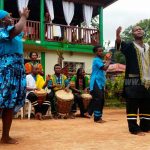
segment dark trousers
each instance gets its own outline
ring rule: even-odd
[[[94,112],[94,103],[93,99],[92,99],[89,104],[87,111],[90,116],[92,116],[92,115]],[[91,93],[91,95],[92,95],[92,94]]]
[[[88,112],[90,113],[88,114],[92,114],[94,110],[94,121],[97,121],[101,119],[102,118],[104,103],[104,89],[99,89],[99,88],[96,82],[94,83],[94,87],[92,91],[91,90],[91,94],[93,98],[89,106]]]
[[[80,111],[80,115],[83,116],[84,116],[84,113],[88,110],[85,110],[82,99],[80,94],[74,94],[74,102],[71,109],[71,112],[75,113],[77,110],[77,105],[79,107]]]
[[[139,98],[141,99],[135,98],[137,99],[131,98],[133,99],[126,99],[126,106],[127,118],[129,130],[132,133],[136,133],[141,131],[145,132],[150,131],[150,99],[146,99],[142,98],[144,99]],[[137,122],[137,119],[139,113],[140,124],[138,126]]]
[[[46,115],[46,113],[49,107],[50,103],[48,98],[48,94],[46,98],[46,100],[42,103],[44,104],[39,105],[37,101],[38,99],[38,97],[32,92],[30,92],[27,97],[27,99],[31,101],[32,105],[33,107],[34,105],[35,114],[38,113],[42,113],[42,115]]]
[[[52,89],[51,91],[48,95],[50,101],[51,107],[51,114],[53,114],[53,115],[57,113],[57,109],[56,102],[55,93]]]

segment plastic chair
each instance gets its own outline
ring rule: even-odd
[[[27,99],[26,98],[25,104],[27,104],[28,114],[28,118],[30,121],[31,114],[32,106],[31,102]],[[24,112],[24,110],[26,106],[25,106],[21,108],[21,119],[23,119],[25,115]]]
[[[14,115],[15,118],[19,118],[19,113],[20,112],[21,119],[23,119],[23,106],[19,111],[19,112],[18,111],[16,115]]]

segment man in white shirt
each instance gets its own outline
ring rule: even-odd
[[[43,103],[38,103],[38,97],[35,93],[35,90],[41,90],[44,86],[45,82],[42,76],[38,74],[39,70],[37,66],[33,66],[32,69],[32,73],[26,76],[27,86],[27,99],[31,101],[32,105],[34,106],[35,112],[35,118],[40,120],[45,116],[50,104],[50,102],[48,97],[47,95],[44,101],[43,99]],[[44,97],[43,98],[44,100]]]

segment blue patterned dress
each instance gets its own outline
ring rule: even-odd
[[[16,112],[23,106],[25,102],[26,90],[26,78],[24,66],[23,52],[22,33],[12,39],[9,38],[9,32],[15,27],[11,26],[6,27],[8,28],[0,28],[0,108],[3,109],[14,109],[14,112]]]

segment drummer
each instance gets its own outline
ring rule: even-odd
[[[76,75],[72,77],[70,84],[70,88],[71,88],[74,95],[74,103],[72,107],[72,113],[75,113],[77,110],[77,104],[80,110],[80,117],[88,117],[88,118],[90,117],[87,112],[87,110],[85,110],[81,96],[81,94],[85,93],[89,93],[89,77],[85,75],[85,70],[83,68],[79,68],[77,71]]]
[[[55,64],[54,67],[54,72],[56,72],[52,75],[51,76],[47,75],[46,80],[48,89],[51,89],[51,92],[49,93],[49,97],[51,97],[50,99],[51,107],[51,111],[53,118],[58,119],[56,118],[61,118],[60,114],[57,111],[56,107],[56,103],[55,92],[59,90],[64,89],[67,91],[69,90],[69,82],[66,76],[62,74],[61,75],[61,71],[62,67],[58,64]]]
[[[48,95],[47,97],[43,104],[41,105],[39,105],[37,101],[38,99],[39,98],[35,95],[34,91],[35,93],[35,90],[41,90],[43,87],[45,82],[42,76],[40,75],[39,74],[39,70],[38,66],[32,66],[32,70],[31,74],[30,74],[26,76],[27,86],[27,99],[31,101],[32,105],[34,106],[35,112],[35,118],[39,120],[41,120],[45,116],[50,104],[49,100],[48,99]]]

